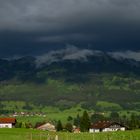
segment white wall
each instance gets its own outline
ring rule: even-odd
[[[125,127],[122,127],[118,128],[107,128],[103,129],[103,132],[114,131],[120,131],[118,130],[123,131],[125,131]]]
[[[125,127],[121,127],[121,131],[125,131],[127,129]]]
[[[119,131],[125,131],[125,127],[121,127],[119,128],[105,128],[101,131],[104,132],[117,131],[121,130]],[[98,129],[89,129],[89,132],[92,133],[96,132],[100,132],[100,130]]]
[[[12,128],[12,124],[8,123],[4,124],[0,124],[0,128]]]
[[[89,129],[89,132],[92,133],[96,132],[100,132],[100,130],[98,129]]]

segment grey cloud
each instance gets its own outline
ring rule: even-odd
[[[63,57],[64,60],[82,60],[86,61],[87,60],[87,56],[90,56],[94,54],[93,51],[87,49],[79,50],[75,48],[75,52],[71,53],[68,54]]]
[[[96,34],[90,35],[92,34],[84,34],[80,33],[82,34],[78,33],[70,33],[68,34],[61,35],[51,36],[43,36],[38,38],[37,41],[42,42],[50,42],[54,43],[55,41],[55,43],[64,42],[65,43],[75,41],[73,40],[82,41],[83,40],[89,42],[87,41],[91,41],[93,39],[94,40],[98,40],[98,36]]]
[[[66,48],[54,51],[51,51],[42,55],[36,57],[36,62],[37,66],[40,66],[44,64],[50,64],[54,62],[57,62],[65,60],[72,60],[87,61],[87,57],[95,55],[93,56],[100,56],[104,55],[104,52],[98,50],[84,49],[80,49],[73,45],[67,45]],[[140,52],[128,51],[130,50],[123,52],[106,52],[106,54],[110,55],[110,56],[115,58],[116,59],[132,59],[138,61],[140,61]]]
[[[122,58],[133,59],[137,61],[140,61],[140,52],[128,51],[124,51],[126,52],[115,52],[109,53],[110,55],[118,59],[118,58]]]
[[[101,55],[99,54],[102,52],[98,51],[93,50],[95,51],[88,49],[79,49],[76,47],[72,45],[66,45],[68,46],[64,49],[59,50],[55,51],[51,51],[47,53],[40,56],[37,56],[36,62],[37,64],[37,66],[39,66],[43,64],[49,64],[53,62],[56,62],[64,60],[79,60],[86,61],[88,56],[97,55]]]
[[[34,30],[32,31],[45,30],[49,32],[50,31],[61,30],[68,28],[77,26],[83,24],[83,26],[86,24],[93,24],[96,22],[104,20],[108,18],[111,20],[115,18],[116,18],[116,22],[119,19],[123,20],[127,20],[131,19],[131,21],[136,21],[134,20],[140,21],[139,12],[140,1],[136,0],[131,1],[129,0],[116,0],[103,0],[58,0],[45,0],[23,0],[25,1],[17,0],[6,0],[4,1],[0,1],[1,8],[0,9],[0,15],[1,21],[0,28],[1,30],[5,29],[6,30],[20,30],[27,31]]]

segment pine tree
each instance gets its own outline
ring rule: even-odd
[[[57,131],[62,131],[63,129],[61,121],[59,120],[56,127]]]
[[[87,132],[89,130],[90,126],[90,120],[87,112],[85,110],[82,117],[81,116],[80,126],[80,130],[83,132]]]
[[[81,119],[79,115],[79,113],[76,118],[74,120],[74,125],[78,127],[80,127],[80,119]]]

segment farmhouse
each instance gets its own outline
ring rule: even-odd
[[[80,131],[81,133],[80,128],[74,128],[73,131],[75,133],[80,133]]]
[[[38,129],[41,130],[53,131],[56,131],[55,126],[53,124],[49,123],[46,123],[40,126],[36,128]]]
[[[106,121],[100,121],[96,123],[90,126],[92,127],[89,129],[90,134],[91,133],[98,132],[102,132],[117,131],[125,131],[126,128],[124,128],[126,127],[116,122]]]
[[[14,118],[0,118],[0,128],[13,128],[14,127],[16,123],[16,119]]]

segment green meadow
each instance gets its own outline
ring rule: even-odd
[[[51,122],[61,120],[64,124],[67,123],[68,120],[67,120],[69,116],[73,117],[74,119],[79,113],[80,117],[83,113],[84,109],[83,109],[78,106],[77,107],[73,107],[73,108],[62,111],[61,111],[58,109],[54,107],[48,107],[46,110],[45,115],[44,117],[40,116],[28,116],[30,117],[24,116],[18,116],[16,117],[18,121],[19,122],[23,122],[27,123],[29,122],[33,124],[34,125],[38,122],[49,121],[53,121]],[[125,115],[126,115],[129,119],[132,114],[140,115],[140,112],[136,111],[120,111],[118,112],[121,118],[122,117]],[[106,111],[105,113],[104,111],[104,116],[106,117],[110,117],[109,116],[111,112],[110,111]],[[94,110],[85,110],[90,114],[91,114],[95,112]],[[3,117],[2,115],[1,117]]]
[[[76,105],[78,106],[72,107],[72,108],[61,111],[59,108],[55,107],[44,107],[43,111],[45,116],[40,116],[36,115],[30,116],[16,116],[17,121],[19,122],[23,122],[28,123],[28,122],[34,125],[38,122],[49,121],[56,121],[60,120],[64,123],[68,122],[67,121],[67,118],[70,116],[74,118],[75,116],[76,118],[77,114],[82,115],[84,110],[84,109],[81,108],[80,105]],[[12,117],[9,115],[0,115],[0,117]],[[87,112],[91,113],[89,112],[92,112],[93,114],[94,110],[91,110]],[[35,112],[34,110],[33,112]]]
[[[46,131],[41,131],[30,129],[0,129],[0,140],[55,140],[56,135],[57,135],[59,140],[139,140],[140,138],[140,130],[130,131],[121,132],[117,132],[99,133],[94,134],[88,133],[72,133],[62,132],[58,133],[52,132],[51,133]]]

